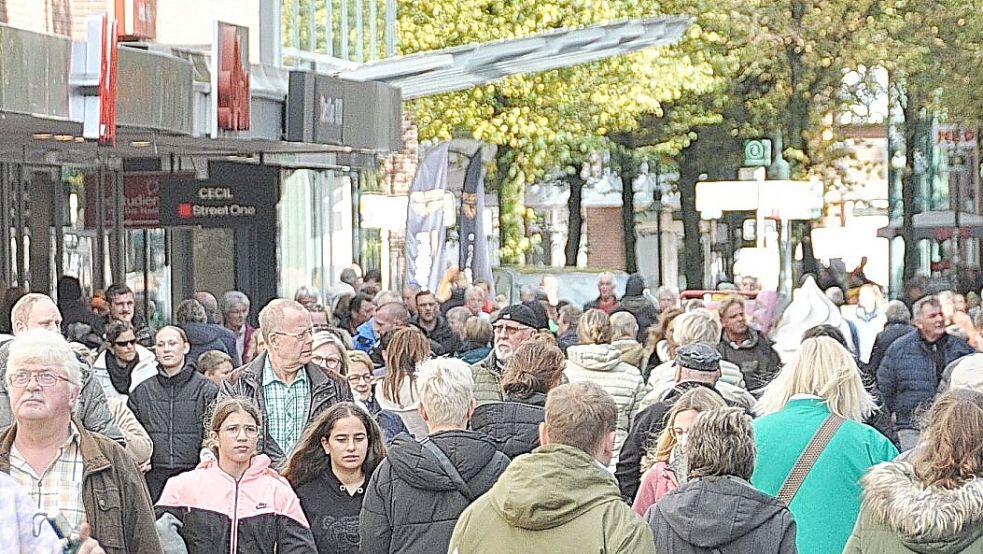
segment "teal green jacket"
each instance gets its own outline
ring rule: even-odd
[[[796,543],[799,554],[841,554],[859,514],[861,498],[860,478],[874,465],[893,459],[899,453],[890,441],[873,428],[848,419],[838,430],[809,473],[789,506],[797,525]],[[772,496],[776,495],[796,461],[830,411],[821,399],[791,400],[780,412],[762,417],[754,421],[757,462],[751,481],[756,488]]]

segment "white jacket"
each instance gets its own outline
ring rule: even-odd
[[[613,470],[617,463],[620,451],[635,416],[641,408],[641,400],[648,391],[638,368],[621,361],[621,352],[615,347],[609,344],[599,345],[577,345],[569,347],[567,353],[568,360],[564,372],[570,383],[590,381],[599,385],[612,395],[618,407],[618,418],[614,454],[609,466]]]
[[[136,348],[139,361],[131,374],[131,383],[128,392],[132,392],[139,384],[158,373],[156,356],[149,350],[138,344]],[[118,393],[113,386],[106,368],[106,358],[107,353],[103,351],[93,365],[93,376],[102,387],[107,398],[119,398],[125,403],[129,396]]]

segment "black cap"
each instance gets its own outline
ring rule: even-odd
[[[520,304],[506,306],[501,309],[493,321],[493,324],[503,320],[512,321],[534,329],[539,329],[540,325],[538,319],[532,309],[527,306]]]
[[[678,347],[676,351],[676,357],[675,361],[676,365],[688,369],[707,372],[714,372],[719,370],[721,357],[718,351],[708,344],[698,342]]]

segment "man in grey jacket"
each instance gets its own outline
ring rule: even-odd
[[[112,415],[108,408],[106,396],[100,385],[93,379],[84,376],[82,387],[75,405],[74,417],[85,429],[108,437],[125,447],[125,439],[122,433],[113,422]],[[30,293],[21,298],[12,308],[11,317],[13,332],[15,336],[34,329],[45,329],[59,334],[62,318],[56,305],[46,294]],[[4,382],[9,346],[9,342],[0,345],[0,429],[8,427],[13,423],[13,419],[8,391]]]

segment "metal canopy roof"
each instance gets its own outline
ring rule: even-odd
[[[692,21],[689,17],[667,16],[616,22],[592,26],[580,29],[562,29],[515,39],[511,39],[426,52],[368,63],[339,72],[339,77],[360,81],[380,81],[401,88],[403,98],[408,99],[465,89],[490,82],[514,74],[539,72],[586,63],[646,48],[674,43],[680,38]]]

